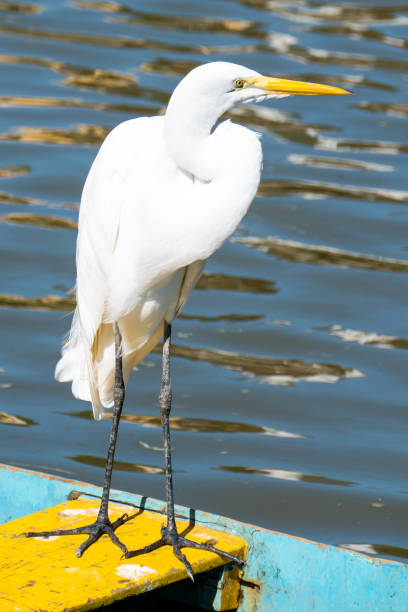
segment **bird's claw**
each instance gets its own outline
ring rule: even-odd
[[[76,556],[81,557],[84,552],[94,543],[104,535],[108,535],[113,543],[121,549],[125,558],[129,552],[127,548],[119,539],[115,534],[115,530],[129,519],[129,515],[125,514],[111,523],[109,518],[97,519],[94,523],[76,528],[70,529],[61,529],[39,532],[27,532],[20,535],[27,537],[47,537],[69,535],[76,535],[87,534],[88,538],[80,545],[76,551]]]
[[[174,554],[184,565],[190,579],[194,582],[194,578],[191,565],[184,554],[181,552],[181,548],[192,548],[210,551],[228,559],[242,566],[246,563],[243,560],[227,552],[225,552],[213,546],[214,540],[210,540],[201,543],[190,540],[178,534],[177,529],[169,529],[163,525],[161,529],[162,537],[153,543],[142,548],[132,551],[128,551],[126,558],[130,558],[151,552],[166,545],[172,546]]]

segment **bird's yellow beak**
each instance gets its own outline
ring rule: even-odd
[[[279,94],[302,95],[324,95],[347,94],[352,93],[340,88],[326,85],[299,81],[276,78],[272,77],[261,76],[257,77],[252,77],[245,79],[246,86],[253,87],[264,90],[271,93]]]

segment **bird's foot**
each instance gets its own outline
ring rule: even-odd
[[[76,551],[77,557],[81,557],[84,552],[103,535],[108,535],[113,543],[120,548],[125,557],[129,554],[127,547],[121,542],[114,532],[119,527],[131,518],[126,513],[113,522],[110,521],[108,517],[98,517],[96,521],[92,524],[71,529],[61,529],[39,532],[28,532],[21,534],[27,537],[47,537],[69,535],[76,535],[87,534],[88,538],[82,543]]]
[[[213,546],[214,540],[210,540],[204,543],[199,543],[184,537],[178,533],[175,524],[173,528],[163,525],[161,530],[162,536],[159,540],[138,550],[130,551],[124,555],[128,559],[139,555],[146,554],[166,545],[172,546],[174,554],[184,565],[191,580],[194,582],[194,578],[192,568],[185,555],[181,552],[181,548],[192,548],[210,551],[237,563],[241,566],[244,566],[244,561],[238,557],[223,551]]]

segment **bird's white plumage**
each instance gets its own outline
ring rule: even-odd
[[[165,116],[135,119],[122,123],[111,132],[102,145],[87,177],[81,201],[77,247],[77,306],[69,338],[56,369],[57,380],[72,380],[73,395],[92,402],[95,418],[101,418],[104,408],[113,405],[114,351],[114,321],[118,322],[122,337],[124,380],[128,378],[131,370],[154,346],[162,336],[164,319],[170,322],[181,308],[203,268],[205,261],[235,229],[248,209],[258,187],[262,162],[261,148],[258,136],[247,128],[225,121],[213,130],[214,125],[222,113],[235,104],[257,96],[257,89],[234,91],[232,84],[234,79],[258,74],[241,66],[220,62],[200,66],[185,77],[174,91]],[[258,97],[265,97],[265,92],[258,91]]]

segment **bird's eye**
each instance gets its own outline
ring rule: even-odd
[[[240,89],[244,87],[244,80],[240,78],[234,80],[233,85],[235,89]]]

